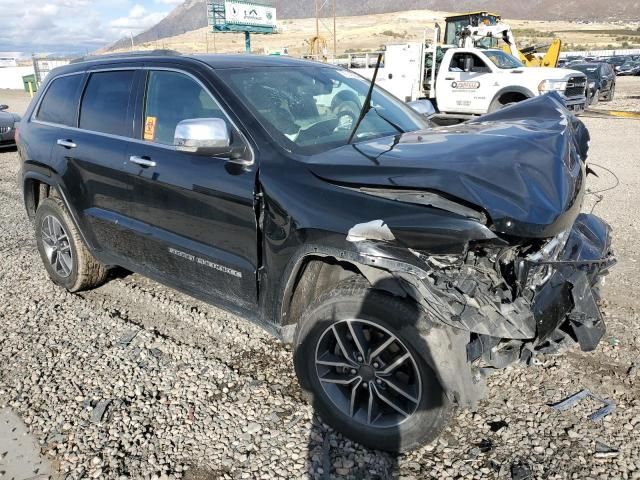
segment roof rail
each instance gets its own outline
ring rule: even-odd
[[[69,62],[72,64],[94,60],[124,58],[142,56],[178,56],[182,54],[174,50],[166,49],[156,49],[154,50],[142,50],[107,54],[89,55],[73,59]]]

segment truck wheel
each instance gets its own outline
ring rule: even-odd
[[[71,292],[75,292],[95,287],[104,282],[107,274],[107,268],[97,261],[87,249],[67,211],[60,199],[51,197],[43,200],[38,207],[35,217],[36,243],[47,273],[53,282],[65,288]]]
[[[337,118],[339,123],[339,127],[347,129],[351,129],[357,120],[360,113],[360,109],[357,104],[353,101],[344,101],[336,105],[332,110],[332,112]]]
[[[369,287],[367,282],[348,280],[322,296],[304,312],[296,333],[294,363],[301,386],[311,395],[315,409],[324,421],[350,438],[370,448],[392,451],[406,451],[434,440],[446,425],[453,408],[432,369],[424,358],[429,355],[419,333],[420,329],[428,328],[428,321],[415,305]]]
[[[609,93],[607,97],[607,101],[611,101],[614,99],[616,86],[615,83],[611,88]]]

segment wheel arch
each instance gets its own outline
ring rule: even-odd
[[[524,96],[525,98],[520,100],[532,98],[536,95],[532,91],[524,87],[520,86],[508,86],[510,87],[505,87],[498,91],[494,96],[490,104],[489,110],[492,111],[496,104],[502,103],[500,100],[511,95],[516,97]]]
[[[57,180],[55,171],[46,166],[38,164],[35,165],[31,164],[29,169],[24,172],[22,177],[23,195],[24,204],[29,220],[33,222],[38,205],[45,198],[52,197],[56,197],[60,199],[67,210],[75,227],[78,231],[82,239],[93,254],[93,244],[89,242],[84,230],[81,226],[77,212],[71,205],[66,196],[62,187]]]
[[[361,261],[359,254],[350,251],[314,246],[307,246],[290,261],[285,276],[283,292],[280,296],[279,317],[281,331],[284,341],[289,342],[293,340],[295,329],[306,307],[327,290],[350,277],[363,279],[375,288],[400,297],[407,297],[406,292],[397,280],[387,271],[367,265]]]

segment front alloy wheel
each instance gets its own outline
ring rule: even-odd
[[[364,279],[352,278],[345,280],[323,294],[306,309],[298,323],[295,339],[294,363],[301,386],[312,398],[314,408],[322,420],[351,439],[371,448],[390,451],[406,451],[429,442],[436,438],[445,426],[451,413],[452,406],[436,374],[437,365],[432,363],[431,354],[423,335],[434,326],[420,309],[410,301],[376,290]]]
[[[421,382],[416,361],[405,345],[388,330],[367,320],[350,319],[338,322],[327,328],[321,336],[316,349],[316,371],[320,382],[326,394],[340,411],[362,424],[373,427],[392,427],[400,425],[416,411],[421,399]]]

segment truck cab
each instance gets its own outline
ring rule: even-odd
[[[563,98],[568,109],[578,113],[584,110],[586,101],[585,91],[587,78],[581,72],[563,69],[532,67],[526,67],[517,59],[499,49],[451,48],[445,53],[436,76],[435,89],[438,108],[441,112],[452,113],[481,114],[495,111],[514,103],[552,91],[558,92]]]
[[[581,113],[586,107],[587,77],[582,72],[565,69],[534,67],[526,67],[516,58],[498,48],[456,47],[436,47],[436,41],[430,46],[420,42],[387,44],[376,80],[377,84],[405,102],[428,98],[435,104],[441,113],[461,115],[480,115],[496,111],[509,105],[550,92],[557,92],[562,98],[566,107],[575,113]],[[376,54],[365,54],[360,56],[351,55],[337,63],[369,79],[373,78]]]

